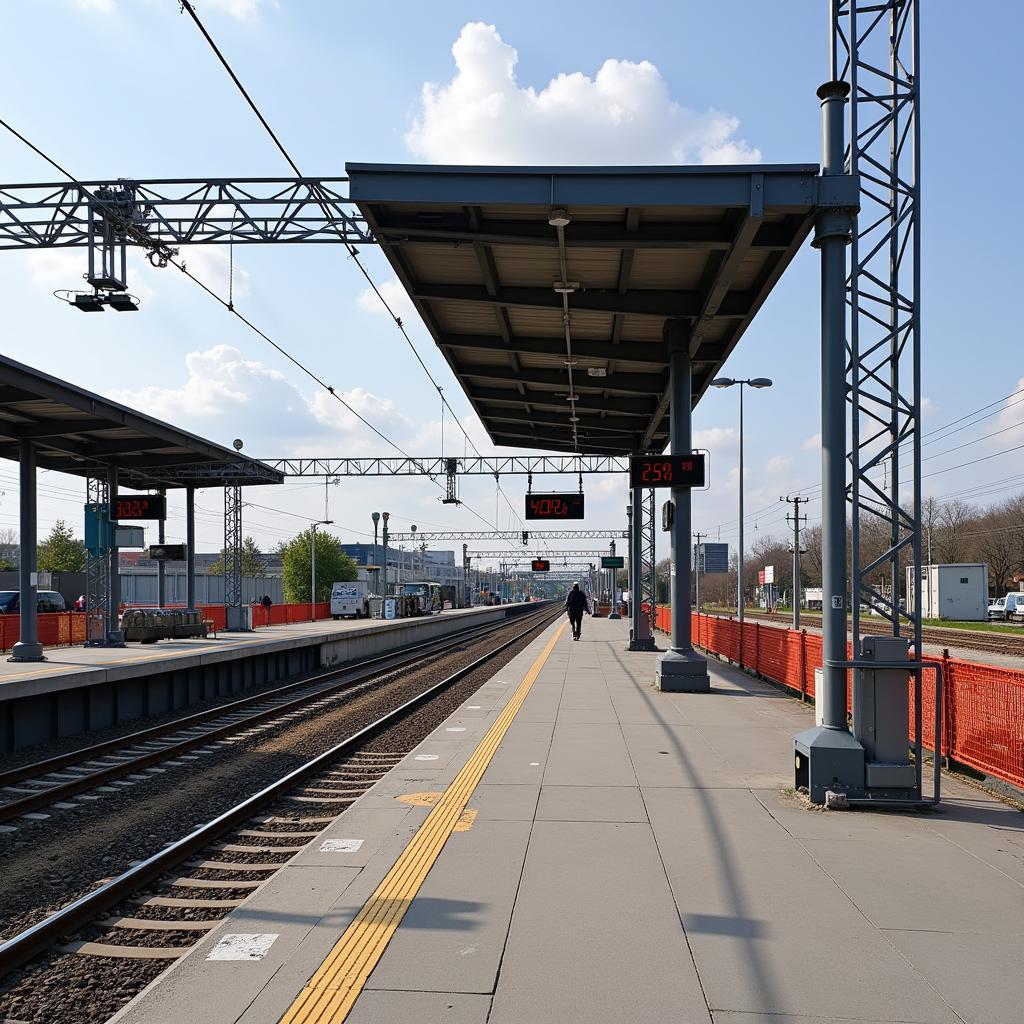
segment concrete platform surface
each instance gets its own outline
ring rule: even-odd
[[[1019,1024],[1024,1015],[1024,814],[947,778],[940,812],[824,812],[809,809],[792,791],[792,737],[811,721],[812,711],[780,692],[712,660],[710,694],[664,694],[652,688],[656,655],[625,652],[626,623],[588,619],[580,643],[553,626],[471,697],[416,750],[113,1020],[123,1024],[273,1024],[277,1022],[509,1024],[820,1024],[840,1021]],[[275,935],[262,959],[239,962],[206,959],[225,934]],[[351,853],[320,851],[325,838],[362,840]]]
[[[83,647],[47,648],[45,662],[13,662],[0,656],[0,702],[40,693],[142,676],[205,662],[243,658],[255,654],[338,640],[350,640],[378,633],[392,633],[459,617],[485,620],[502,609],[473,608],[444,611],[440,616],[392,620],[322,620],[264,627],[245,633],[219,632],[216,637],[160,641],[154,644],[129,643],[123,648]]]

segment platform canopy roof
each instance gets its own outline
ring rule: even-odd
[[[667,319],[680,318],[691,322],[694,404],[700,399],[809,232],[821,196],[830,186],[815,164],[676,167],[474,167],[356,164],[348,164],[351,194],[492,439],[497,445],[612,454],[662,450],[668,441],[668,370],[663,328]]]
[[[105,476],[110,465],[118,467],[120,484],[131,489],[173,488],[191,485],[198,487],[282,483],[283,474],[265,464],[0,355],[0,457],[18,460],[20,439],[32,439],[39,467],[81,476]]]

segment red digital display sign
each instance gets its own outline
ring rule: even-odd
[[[528,493],[526,497],[525,516],[526,520],[564,520],[584,518],[584,495],[580,493]]]
[[[111,519],[116,520],[161,520],[166,519],[166,498],[161,495],[117,495],[114,502]]]
[[[550,560],[534,559],[531,564],[531,570],[534,572],[546,572],[550,571]]]
[[[685,455],[636,456],[630,457],[630,487],[635,488],[677,487],[682,488],[699,488],[705,486],[705,455],[701,451]]]

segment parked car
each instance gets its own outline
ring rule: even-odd
[[[997,599],[987,607],[988,620],[1005,620],[1024,619],[1024,593],[1018,592],[1011,592],[1002,597]]]
[[[64,598],[60,593],[53,591],[39,590],[37,594],[37,613],[62,612],[66,610]],[[20,606],[20,592],[15,590],[0,591],[0,614],[18,614]]]

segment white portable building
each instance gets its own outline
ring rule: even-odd
[[[907,609],[914,612],[917,593],[921,594],[921,617],[965,621],[986,621],[989,601],[987,563],[958,563],[921,566],[918,573],[912,565],[906,568]],[[915,585],[919,579],[920,587]]]

